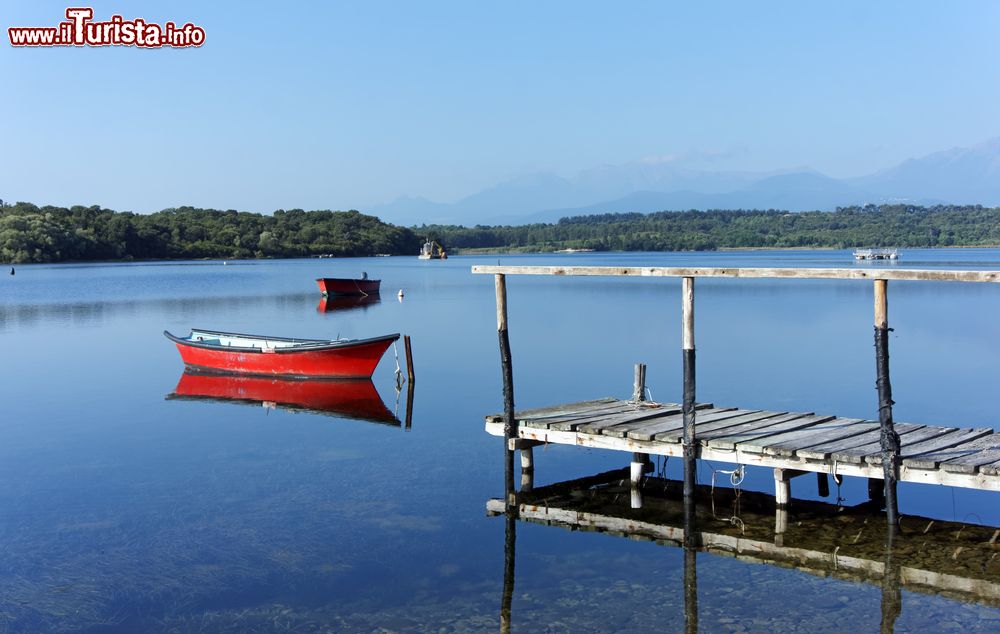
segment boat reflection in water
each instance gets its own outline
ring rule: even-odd
[[[295,411],[304,411],[398,426],[402,425],[400,421],[386,406],[371,380],[365,379],[311,379],[303,380],[243,375],[213,374],[184,371],[173,393],[168,395],[166,399],[227,401],[265,407],[269,409],[278,408]]]
[[[361,309],[365,309],[381,302],[379,294],[370,294],[368,295],[342,295],[322,296],[317,307],[317,311],[322,313],[338,311]]]

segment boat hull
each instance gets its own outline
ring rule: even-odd
[[[176,345],[183,361],[190,368],[205,371],[254,375],[317,378],[370,378],[386,350],[400,336],[396,334],[370,339],[344,342],[332,344],[307,346],[303,349],[289,348],[230,348],[193,342],[165,333]]]
[[[293,410],[303,410],[346,418],[397,425],[399,421],[385,406],[373,383],[369,380],[331,380],[311,379],[299,380],[276,377],[193,373],[186,370],[182,375],[173,393],[168,398],[227,401]]]
[[[318,278],[316,280],[321,292],[325,295],[367,295],[379,293],[381,280],[338,278]]]

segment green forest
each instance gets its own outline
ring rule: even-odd
[[[0,261],[18,263],[99,260],[288,258],[324,255],[343,256],[368,256],[378,254],[417,254],[423,239],[411,230],[383,223],[378,218],[353,211],[329,211],[277,210],[273,215],[186,207],[173,208],[150,214],[118,212],[96,206],[67,208],[18,203],[0,208]]]
[[[1000,245],[1000,209],[977,206],[944,206],[868,205],[863,207],[845,207],[833,212],[789,212],[774,210],[729,210],[641,213],[619,213],[564,218],[553,224],[493,227],[428,226],[420,230],[425,233],[434,233],[452,249],[507,249],[521,251],[551,251],[568,248],[623,251],[672,251],[741,248],[820,248],[989,246]]]
[[[148,214],[115,211],[97,206],[64,208],[21,203],[0,207],[0,261],[11,263],[105,260],[284,258],[318,256],[416,255],[425,239],[435,239],[451,251],[553,251],[567,248],[630,251],[670,251],[742,248],[806,248],[1000,246],[1000,209],[977,206],[943,206],[872,205],[841,208],[834,212],[789,212],[774,210],[726,210],[606,214],[564,218],[557,222],[516,226],[444,226],[398,227],[357,211],[327,211],[279,210],[271,214],[179,207]]]

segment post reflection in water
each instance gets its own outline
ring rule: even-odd
[[[774,496],[763,493],[697,486],[693,500],[685,501],[682,481],[647,476],[642,483],[643,509],[632,509],[628,468],[513,493],[487,503],[489,514],[506,516],[505,558],[501,627],[506,633],[511,624],[511,599],[514,583],[514,524],[518,520],[577,531],[592,531],[684,548],[683,573],[685,632],[698,631],[697,557],[702,553],[739,558],[747,565],[772,565],[814,575],[867,584],[881,592],[880,632],[892,633],[902,612],[902,589],[995,607],[1000,606],[1000,558],[996,558],[996,539],[1000,532],[996,527],[943,521],[913,516],[903,517],[896,531],[890,531],[884,514],[872,511],[868,503],[846,508],[824,502],[797,500],[789,508],[776,507]]]
[[[513,489],[513,483],[508,481],[505,493],[505,512],[504,565],[503,589],[501,602],[500,625],[501,633],[509,633],[511,625],[511,609],[515,577],[516,524],[518,517],[517,493]],[[506,449],[506,459],[513,464],[513,450]],[[525,473],[530,485],[531,473]]]
[[[372,381],[367,379],[353,380],[292,379],[243,375],[198,373],[185,369],[173,393],[167,395],[166,399],[223,401],[261,406],[268,409],[279,408],[294,411],[304,411],[397,426],[401,424],[396,415],[387,408]],[[408,390],[408,400],[412,401],[412,382]],[[408,412],[413,411],[408,404]]]

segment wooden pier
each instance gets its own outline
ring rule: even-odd
[[[513,451],[521,451],[522,473],[534,470],[533,445],[553,443],[632,452],[631,481],[637,487],[649,467],[649,455],[680,456],[684,462],[684,498],[693,497],[697,459],[773,468],[778,506],[790,503],[790,479],[808,472],[869,478],[869,493],[886,511],[890,531],[899,523],[895,483],[905,481],[1000,491],[1000,437],[990,429],[969,429],[893,422],[889,363],[888,282],[925,282],[1000,283],[1000,271],[884,269],[516,266],[474,266],[472,273],[495,275],[498,329],[504,384],[504,413],[487,417],[486,431],[507,438],[506,482],[508,493],[513,490]],[[695,281],[698,277],[855,280],[873,282],[876,385],[872,421],[825,414],[718,407],[695,403]],[[637,368],[633,400],[605,399],[518,412],[514,408],[513,364],[509,345],[506,275],[593,276],[628,276],[681,278],[681,346],[683,367],[682,402],[678,404],[644,403],[644,368]]]
[[[789,479],[808,471],[834,475],[882,478],[880,422],[802,412],[767,411],[697,404],[694,430],[697,459],[774,468],[778,504],[789,502]],[[511,443],[511,449],[526,449],[538,444],[553,443],[675,457],[683,456],[683,414],[681,405],[608,398],[515,413],[519,437]],[[899,480],[1000,491],[1000,436],[991,429],[954,428],[904,423],[894,424],[901,441]],[[504,436],[503,414],[486,417],[486,431],[496,436]]]

